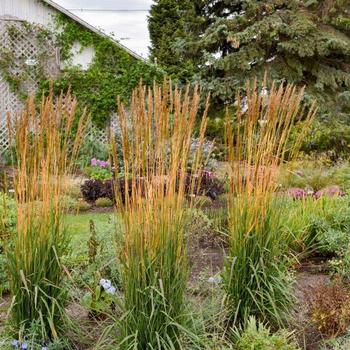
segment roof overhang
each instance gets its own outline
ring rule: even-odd
[[[69,17],[73,20],[80,24],[84,27],[97,34],[110,40],[116,45],[127,52],[129,54],[135,58],[139,60],[146,61],[144,58],[128,48],[113,38],[97,28],[93,26],[63,7],[55,2],[56,1],[48,0],[43,0],[44,2],[62,13]]]

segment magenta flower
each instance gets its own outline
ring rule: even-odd
[[[97,160],[97,164],[102,168],[104,168],[108,167],[109,163],[107,162],[109,161]]]
[[[92,158],[94,159],[91,159],[91,166],[95,167],[96,166],[98,165],[98,160],[96,158]]]

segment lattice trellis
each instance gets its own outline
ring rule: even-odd
[[[7,71],[12,78],[17,78],[20,83],[18,87],[18,91],[13,91],[5,78],[1,76],[1,69],[0,72],[0,154],[10,147],[9,143],[7,127],[7,114],[14,117],[23,107],[23,102],[19,97],[20,93],[24,93],[27,95],[34,95],[37,89],[39,81],[39,77],[43,75],[47,78],[55,78],[59,73],[59,52],[52,37],[48,36],[41,36],[40,43],[37,34],[44,29],[37,25],[29,25],[27,22],[18,20],[14,18],[0,18],[0,54],[3,52],[7,53],[11,58],[6,65]],[[116,133],[118,128],[115,115],[113,115],[109,125],[104,128],[90,127],[86,136],[87,139],[107,144],[109,136],[109,126]],[[43,64],[43,57],[46,57]]]
[[[88,128],[86,138],[93,141],[99,142],[103,144],[107,144],[109,141],[109,136],[110,130],[116,134],[118,134],[119,129],[118,124],[118,122],[116,114],[113,114],[110,119],[105,128],[100,128],[93,125],[92,125]]]
[[[39,71],[47,77],[55,77],[59,72],[59,64],[57,52],[54,42],[49,36],[39,39],[38,33],[43,30],[38,26],[30,25],[26,22],[10,18],[12,19],[0,19],[0,48],[2,52],[7,54],[11,59],[7,64],[7,72],[11,77],[20,81],[17,92],[12,90],[7,80],[0,74],[0,154],[9,147],[9,143],[7,131],[7,113],[13,116],[21,110],[23,103],[19,97],[20,93],[24,93],[28,95],[33,95],[37,91]],[[45,64],[39,66],[38,63],[42,57],[45,52]]]

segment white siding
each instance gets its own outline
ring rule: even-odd
[[[56,10],[48,6],[43,4],[40,0],[0,0],[0,17],[15,17],[18,19],[27,21],[31,23],[35,23],[45,25],[49,25],[51,21],[52,17]]]
[[[78,65],[80,66],[82,70],[87,70],[91,63],[93,59],[95,54],[95,51],[93,47],[82,48],[79,42],[75,42],[73,46],[71,51],[73,55],[70,63],[74,65]],[[63,66],[64,68],[64,63]]]
[[[32,23],[43,25],[47,27],[53,27],[53,23],[52,18],[58,11],[50,6],[46,5],[40,0],[0,0],[0,20],[3,18],[14,18]],[[94,57],[94,48],[85,48],[81,53],[79,49],[80,45],[77,41],[74,46],[72,51],[74,55],[71,63],[75,65],[80,65],[85,70],[88,68]]]

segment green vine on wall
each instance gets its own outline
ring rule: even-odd
[[[116,99],[118,96],[124,101],[128,101],[132,91],[141,79],[146,84],[152,84],[153,80],[162,81],[164,73],[157,67],[142,60],[138,60],[114,43],[110,38],[99,35],[87,29],[78,23],[72,20],[63,14],[59,14],[55,18],[57,37],[57,41],[60,48],[61,59],[68,63],[63,72],[58,79],[54,81],[53,87],[55,92],[59,93],[70,88],[82,106],[87,106],[92,115],[92,120],[96,126],[104,126],[109,119],[112,113],[116,111]],[[71,62],[73,45],[78,41],[82,51],[84,48],[91,47],[95,50],[95,55],[88,69],[84,71],[79,67],[73,66]],[[39,95],[44,91],[48,91],[51,82],[46,80],[41,82]]]
[[[141,79],[145,85],[152,84],[154,80],[163,81],[164,72],[154,65],[144,61],[138,60],[120,47],[111,38],[103,36],[91,31],[63,14],[59,14],[54,17],[54,30],[44,29],[40,26],[23,22],[21,29],[29,40],[35,40],[38,52],[35,66],[28,66],[25,61],[15,57],[15,48],[7,47],[0,50],[0,73],[10,86],[12,91],[16,93],[20,98],[25,99],[27,95],[25,88],[25,83],[29,76],[38,82],[37,98],[41,98],[42,94],[46,94],[52,86],[56,94],[70,89],[77,99],[80,106],[87,107],[91,113],[93,124],[103,127],[116,109],[116,101],[119,96],[124,103],[129,100],[132,91]],[[47,40],[52,40],[59,49],[61,62],[63,63],[61,74],[53,80],[52,76],[45,68],[50,55],[47,48]],[[81,51],[88,47],[93,49],[95,53],[92,61],[87,70],[83,70],[82,67],[73,65],[72,60],[74,54],[72,50],[75,43],[79,43]],[[16,26],[9,25],[8,34],[16,43]]]
[[[11,91],[15,93],[23,100],[27,98],[28,94],[26,83],[30,79],[38,83],[40,80],[47,79],[50,74],[47,70],[48,62],[54,58],[51,47],[47,45],[48,41],[54,44],[54,37],[51,32],[38,25],[27,23],[29,22],[17,22],[14,24],[7,24],[7,33],[9,40],[9,47],[0,47],[0,72],[3,78],[9,85]],[[35,57],[30,57],[36,61],[32,65],[27,62],[27,56],[20,50],[16,47],[23,38],[28,38],[28,42],[35,46]]]

